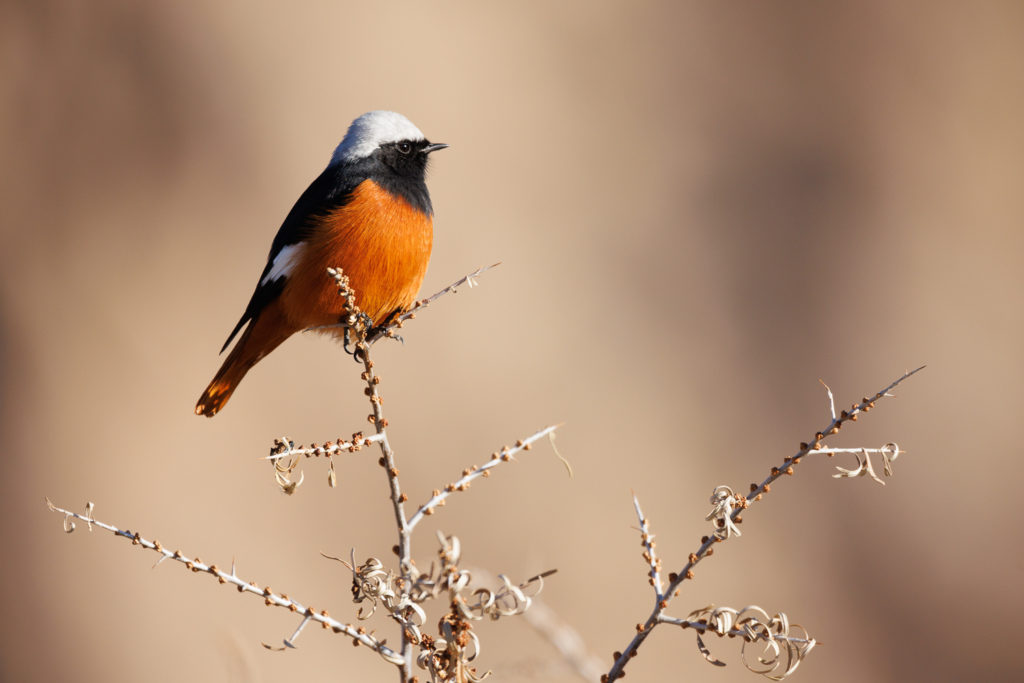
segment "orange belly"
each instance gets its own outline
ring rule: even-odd
[[[393,312],[410,308],[419,292],[428,265],[432,244],[432,217],[416,209],[403,199],[390,193],[371,180],[364,180],[355,190],[348,203],[328,215],[317,218],[318,222],[281,294],[281,303],[291,323],[299,329],[338,323],[344,312],[342,299],[333,280],[327,273],[327,267],[340,267],[350,280],[357,306],[378,325]]]

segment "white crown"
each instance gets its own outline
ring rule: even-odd
[[[352,161],[368,157],[382,144],[404,140],[422,140],[426,138],[415,125],[404,116],[396,112],[379,110],[369,112],[355,119],[350,126],[344,138],[334,151],[331,162]]]

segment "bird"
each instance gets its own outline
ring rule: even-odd
[[[430,154],[449,145],[430,142],[408,118],[394,111],[371,111],[353,120],[324,170],[298,198],[275,236],[266,263],[247,306],[221,350],[222,354],[240,332],[237,342],[196,404],[195,414],[212,417],[221,411],[247,372],[294,333],[313,328],[348,341],[342,321],[348,317],[335,280],[328,275],[327,268],[341,268],[355,294],[355,304],[369,320],[370,327],[384,325],[411,307],[420,289],[431,255],[433,235],[433,210],[425,179]]]

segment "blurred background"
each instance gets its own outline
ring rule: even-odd
[[[262,649],[290,635],[298,619],[187,571],[103,533],[65,535],[43,496],[78,510],[94,500],[97,517],[217,564],[353,621],[346,570],[318,554],[389,557],[395,537],[384,477],[369,452],[338,460],[339,487],[328,490],[324,462],[304,463],[305,484],[292,498],[279,493],[263,457],[276,436],[322,441],[367,428],[359,368],[324,337],[297,335],[257,367],[214,421],[192,415],[194,402],[220,363],[217,351],[245,306],[282,218],[323,166],[353,118],[372,108],[399,110],[448,150],[435,156],[429,179],[436,212],[434,255],[423,293],[433,292],[480,265],[503,261],[474,288],[439,302],[375,354],[405,488],[415,503],[502,445],[559,421],[558,445],[576,471],[572,480],[545,444],[458,497],[418,531],[413,551],[424,566],[435,555],[434,528],[460,536],[466,564],[522,578],[556,566],[542,598],[607,667],[652,607],[630,495],[635,490],[657,535],[666,571],[680,567],[707,529],[708,496],[718,483],[744,490],[828,422],[822,378],[845,406],[921,363],[929,367],[833,442],[844,447],[898,442],[906,451],[884,488],[867,479],[833,480],[831,462],[809,462],[745,516],[744,533],[702,564],[670,611],[678,617],[710,603],[784,611],[821,641],[794,681],[1019,680],[1022,670],[1009,629],[1024,606],[1018,391],[1024,379],[1024,191],[1024,7],[1018,2],[739,2],[297,3],[8,0],[0,6],[2,247],[0,365],[7,488],[2,498],[4,614],[0,645],[3,681],[198,681],[393,680],[394,672],[368,652],[312,627],[287,654]],[[703,662],[690,633],[664,627],[626,670],[631,680],[750,681],[735,641],[707,640],[724,669]],[[573,681],[559,654],[520,618],[478,625],[484,648],[479,664],[500,680]]]

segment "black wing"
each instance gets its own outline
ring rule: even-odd
[[[270,271],[276,257],[285,247],[306,241],[315,228],[315,222],[311,218],[329,213],[348,202],[354,189],[366,176],[342,169],[339,164],[330,164],[305,190],[292,208],[274,238],[265,267],[261,274],[254,292],[243,314],[221,349],[222,354],[244,325],[257,317],[262,309],[278,297],[283,289],[286,280],[282,277],[263,283]]]

